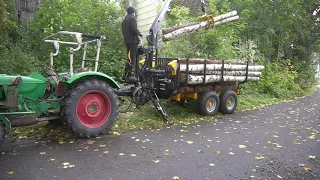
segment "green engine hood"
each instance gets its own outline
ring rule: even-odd
[[[37,73],[31,73],[30,76],[9,75],[1,74],[0,75],[0,86],[2,86],[4,91],[5,92],[1,91],[0,96],[0,98],[3,98],[7,93],[8,85],[12,84],[12,83],[17,77],[21,77],[22,81],[20,85],[18,85],[18,93],[23,96],[27,98],[34,99],[38,99],[43,97],[45,91],[47,79],[41,75]]]

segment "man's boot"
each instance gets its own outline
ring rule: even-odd
[[[123,78],[122,78],[124,82],[129,83],[135,83],[137,80],[137,78],[133,76],[132,75],[132,65],[128,62],[126,62],[125,70]]]

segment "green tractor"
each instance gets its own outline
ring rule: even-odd
[[[53,123],[66,125],[71,132],[77,137],[82,138],[88,138],[95,137],[106,132],[113,123],[118,115],[119,111],[119,102],[115,90],[120,88],[119,84],[108,75],[98,72],[97,73],[101,43],[104,38],[103,36],[83,34],[76,32],[61,31],[44,39],[45,42],[54,44],[55,52],[50,53],[50,67],[42,74],[33,71],[29,76],[12,75],[0,74],[0,146],[3,142],[5,137],[5,128],[10,130],[14,127],[32,125],[44,121],[48,121]],[[62,44],[70,46],[70,68],[68,73],[56,73],[53,68],[53,58],[59,54],[59,45]],[[78,69],[73,69],[74,57],[74,53],[82,48],[83,47],[83,55],[81,67]],[[96,42],[97,52],[95,59],[87,59],[86,54],[88,45]],[[58,36],[71,36],[74,41],[49,40],[51,37]],[[94,60],[94,70],[90,70],[84,66],[87,60]]]

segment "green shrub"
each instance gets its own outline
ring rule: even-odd
[[[288,98],[295,97],[301,95],[303,91],[302,90],[301,86],[295,82],[295,80],[297,76],[297,72],[295,71],[293,66],[291,66],[285,65],[288,63],[272,62],[266,61],[262,64],[266,67],[265,68],[262,72],[262,74],[259,81],[255,83],[249,83],[244,86],[244,90],[251,92],[255,92],[267,94],[276,98]]]

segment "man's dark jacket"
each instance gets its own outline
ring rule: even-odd
[[[129,13],[125,18],[122,23],[122,33],[124,37],[124,40],[126,45],[130,45],[139,44],[139,41],[138,36],[143,36],[137,28],[137,23],[135,17],[133,15],[129,15]]]

